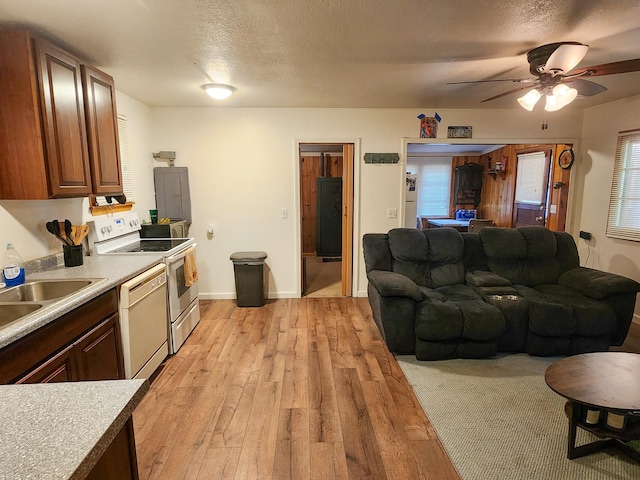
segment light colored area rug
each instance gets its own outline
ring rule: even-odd
[[[555,359],[531,357],[525,353],[484,360],[471,360],[461,359],[432,362],[419,362],[412,356],[396,356],[398,362],[410,383],[456,468],[463,480],[563,480],[640,479],[640,466],[614,450],[607,450],[574,460],[566,459],[568,420],[564,412],[565,400],[548,388],[544,380],[544,371]],[[596,438],[578,428],[578,446]]]

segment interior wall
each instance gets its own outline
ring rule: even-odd
[[[575,158],[572,189],[575,194],[575,221],[571,232],[577,240],[582,265],[624,275],[640,282],[640,242],[620,240],[606,237],[606,229],[609,201],[613,175],[614,159],[618,132],[640,128],[640,95],[590,108],[585,110],[580,155]],[[592,233],[592,239],[588,242],[577,237],[580,230]],[[640,297],[636,304],[635,321],[640,322]]]
[[[365,296],[367,283],[362,256],[361,237],[366,232],[383,232],[401,226],[405,159],[397,164],[363,164],[363,154],[396,152],[403,156],[403,137],[416,138],[419,134],[419,121],[416,117],[422,109],[212,108],[153,108],[153,150],[175,150],[181,165],[189,167],[194,221],[190,233],[198,243],[198,265],[202,298],[233,298],[235,294],[233,266],[228,257],[236,251],[259,250],[267,252],[268,288],[270,297],[293,297],[299,294],[300,262],[301,249],[296,224],[300,212],[296,173],[297,152],[296,141],[330,143],[360,139],[359,174],[355,180],[359,194],[355,200],[358,211],[357,222],[354,226],[354,295]],[[473,125],[474,138],[577,138],[581,130],[581,111],[566,109],[553,115],[548,130],[540,131],[540,115],[519,109],[507,110],[438,110],[443,119],[438,128],[438,138],[446,139],[448,125]],[[211,223],[215,235],[209,241],[205,232]],[[397,209],[397,218],[388,218],[388,209]],[[282,209],[287,210],[287,218],[282,218]]]

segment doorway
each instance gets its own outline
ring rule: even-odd
[[[301,293],[303,297],[328,297],[351,296],[352,292],[353,183],[353,159],[354,145],[338,143],[299,143],[301,251],[302,277]]]

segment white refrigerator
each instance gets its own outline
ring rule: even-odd
[[[418,228],[417,209],[418,187],[418,177],[416,174],[406,173],[405,194],[405,210],[404,227],[409,228]]]

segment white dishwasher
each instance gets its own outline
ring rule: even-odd
[[[121,285],[120,290],[120,304],[119,309],[124,360],[125,374],[127,379],[135,378],[140,379],[149,378],[168,355],[168,329],[166,299],[166,271],[165,264],[163,263],[152,268]]]

